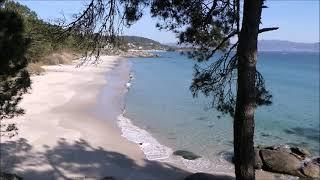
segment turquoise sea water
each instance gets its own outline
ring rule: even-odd
[[[226,152],[232,152],[232,118],[225,116],[217,118],[219,114],[216,110],[207,108],[211,100],[203,97],[193,98],[189,88],[192,78],[194,61],[175,52],[161,52],[161,58],[134,58],[129,60],[133,77],[132,84],[129,91],[125,97],[126,111],[124,115],[135,125],[150,132],[159,142],[175,150],[188,150],[207,158],[212,159]],[[319,53],[295,53],[261,52],[258,58],[258,68],[266,80],[267,87],[271,90],[273,97],[273,104],[269,106],[264,106],[257,109],[255,117],[256,124],[255,137],[255,145],[264,145],[285,144],[302,146],[313,152],[314,155],[319,155],[320,128],[319,115]]]

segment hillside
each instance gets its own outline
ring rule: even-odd
[[[128,49],[143,50],[167,50],[168,48],[168,46],[161,44],[161,43],[151,39],[143,37],[135,36],[120,36],[120,38],[127,47]]]

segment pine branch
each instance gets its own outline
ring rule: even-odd
[[[270,27],[272,28],[267,28],[259,29],[258,33],[262,33],[275,30],[279,29],[279,27]]]

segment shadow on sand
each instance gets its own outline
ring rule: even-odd
[[[71,143],[62,138],[59,139],[58,143],[55,147],[43,146],[44,151],[36,152],[26,139],[22,138],[16,141],[10,141],[5,143],[1,143],[1,169],[6,172],[15,173],[25,179],[39,179],[43,180],[48,179],[101,179],[107,176],[111,176],[118,180],[119,179],[134,180],[142,180],[146,179],[150,180],[155,179],[164,179],[168,180],[173,179],[183,179],[191,173],[165,163],[161,163],[154,161],[144,160],[143,165],[139,165],[127,156],[119,153],[105,150],[100,147],[96,148],[91,146],[87,141],[80,139]],[[217,179],[231,179],[227,177],[217,177]]]

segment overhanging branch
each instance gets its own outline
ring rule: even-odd
[[[271,31],[279,29],[279,27],[272,27],[270,28],[264,28],[259,30],[258,33],[263,33],[264,32]]]

